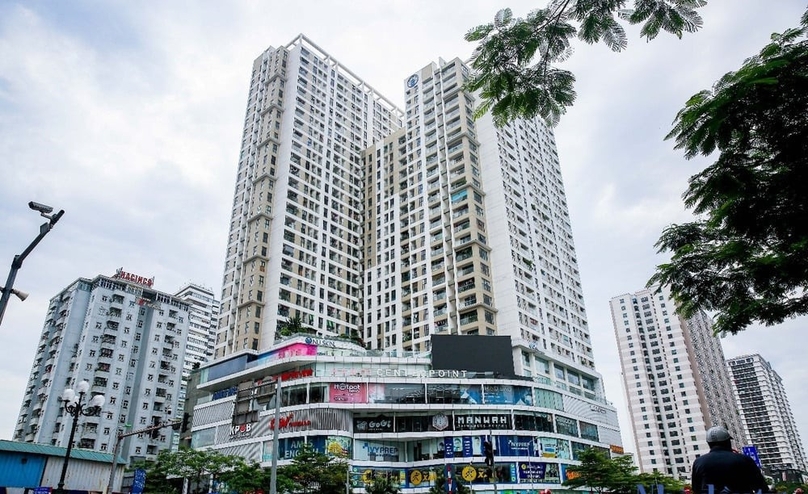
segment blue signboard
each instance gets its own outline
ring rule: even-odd
[[[134,478],[133,483],[131,489],[131,494],[143,494],[145,488],[146,476],[146,471],[143,469],[136,469],[134,473]]]
[[[743,454],[753,459],[758,467],[761,468],[761,465],[757,449],[754,445],[750,445],[742,447]]]
[[[36,487],[34,490],[34,494],[50,494],[51,492],[51,487]]]

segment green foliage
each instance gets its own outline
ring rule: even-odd
[[[290,465],[278,468],[278,493],[293,492],[332,494],[344,494],[346,490],[346,482],[348,474],[348,464],[343,461],[337,460],[315,450],[307,443],[301,449]],[[283,483],[284,489],[280,488]]]
[[[662,484],[666,492],[682,492],[685,484],[673,478],[660,473],[645,473],[637,474],[631,456],[622,456],[611,458],[608,452],[594,448],[590,448],[579,453],[580,465],[568,467],[568,478],[563,485],[568,488],[586,488],[593,492],[601,493],[602,492],[636,494],[638,485],[643,485],[648,493],[657,493],[655,485]]]
[[[564,483],[564,487],[575,488],[585,487],[599,494],[605,491],[628,492],[636,491],[637,479],[635,473],[636,469],[630,456],[622,456],[611,459],[608,452],[594,448],[590,448],[579,452],[580,465],[568,467],[568,479]]]
[[[389,475],[377,475],[370,484],[366,485],[365,490],[366,494],[401,494],[401,489],[397,482],[391,479]]]
[[[477,26],[465,34],[466,41],[479,42],[471,60],[473,74],[466,84],[468,91],[479,91],[482,102],[475,113],[478,117],[490,110],[497,125],[502,125],[516,118],[531,118],[540,116],[551,124],[556,124],[575,99],[574,76],[571,72],[555,67],[572,55],[572,41],[575,37],[589,44],[603,42],[613,51],[623,51],[627,46],[627,37],[620,20],[633,24],[642,24],[641,35],[650,41],[663,30],[681,37],[684,32],[694,32],[702,26],[702,20],[696,10],[706,4],[706,0],[634,0],[634,9],[625,9],[626,0],[550,0],[547,7],[535,10],[523,18],[514,18],[511,9],[500,10],[492,23]]]
[[[276,339],[283,337],[286,337],[301,333],[310,334],[316,334],[316,331],[312,328],[305,325],[299,316],[290,317],[285,321],[278,323],[278,329],[276,332]]]
[[[270,474],[269,469],[262,468],[257,462],[248,463],[239,457],[240,462],[235,465],[232,470],[225,471],[218,475],[218,479],[227,486],[227,492],[248,492],[260,489],[268,490],[270,483]]]
[[[445,485],[446,481],[444,472],[442,470],[437,473],[435,482],[428,491],[428,494],[446,494]],[[456,484],[456,494],[472,494],[471,489],[465,485],[459,475],[454,476],[454,481]]]
[[[671,262],[658,266],[648,285],[664,284],[669,286],[683,316],[688,317],[701,310],[717,312],[715,332],[735,334],[757,321],[766,325],[778,324],[787,318],[808,313],[808,90],[808,16],[807,12],[800,27],[772,36],[772,41],[757,55],[746,60],[740,69],[725,75],[709,90],[701,91],[692,97],[678,114],[668,138],[676,139],[676,148],[683,149],[687,158],[719,152],[717,161],[691,178],[683,200],[698,216],[698,221],[666,227],[656,245],[660,252],[672,252]]]
[[[636,485],[641,485],[645,486],[646,492],[650,494],[657,492],[655,485],[661,484],[664,488],[665,492],[672,492],[679,493],[683,492],[686,482],[681,481],[669,476],[657,473],[641,473],[635,476],[633,492],[637,492]]]
[[[219,479],[223,472],[246,467],[246,463],[241,457],[225,455],[215,451],[197,450],[183,448],[175,452],[167,450],[160,451],[155,461],[145,464],[147,476],[147,491],[169,493],[178,492],[176,487],[177,482],[169,479],[178,478],[188,478],[193,490],[205,490],[209,476]]]

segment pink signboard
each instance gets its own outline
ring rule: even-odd
[[[334,403],[367,403],[367,385],[364,383],[332,383],[329,388],[329,402]]]

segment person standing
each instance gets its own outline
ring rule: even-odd
[[[711,484],[715,494],[768,492],[768,485],[756,463],[750,457],[733,451],[731,447],[732,438],[724,427],[716,426],[708,429],[706,439],[710,448],[710,452],[697,458],[693,463],[692,472],[692,487],[694,494],[709,494]]]

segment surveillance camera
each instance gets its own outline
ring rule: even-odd
[[[53,207],[42,204],[32,201],[28,203],[30,209],[40,212],[42,214],[48,214],[53,211]]]

